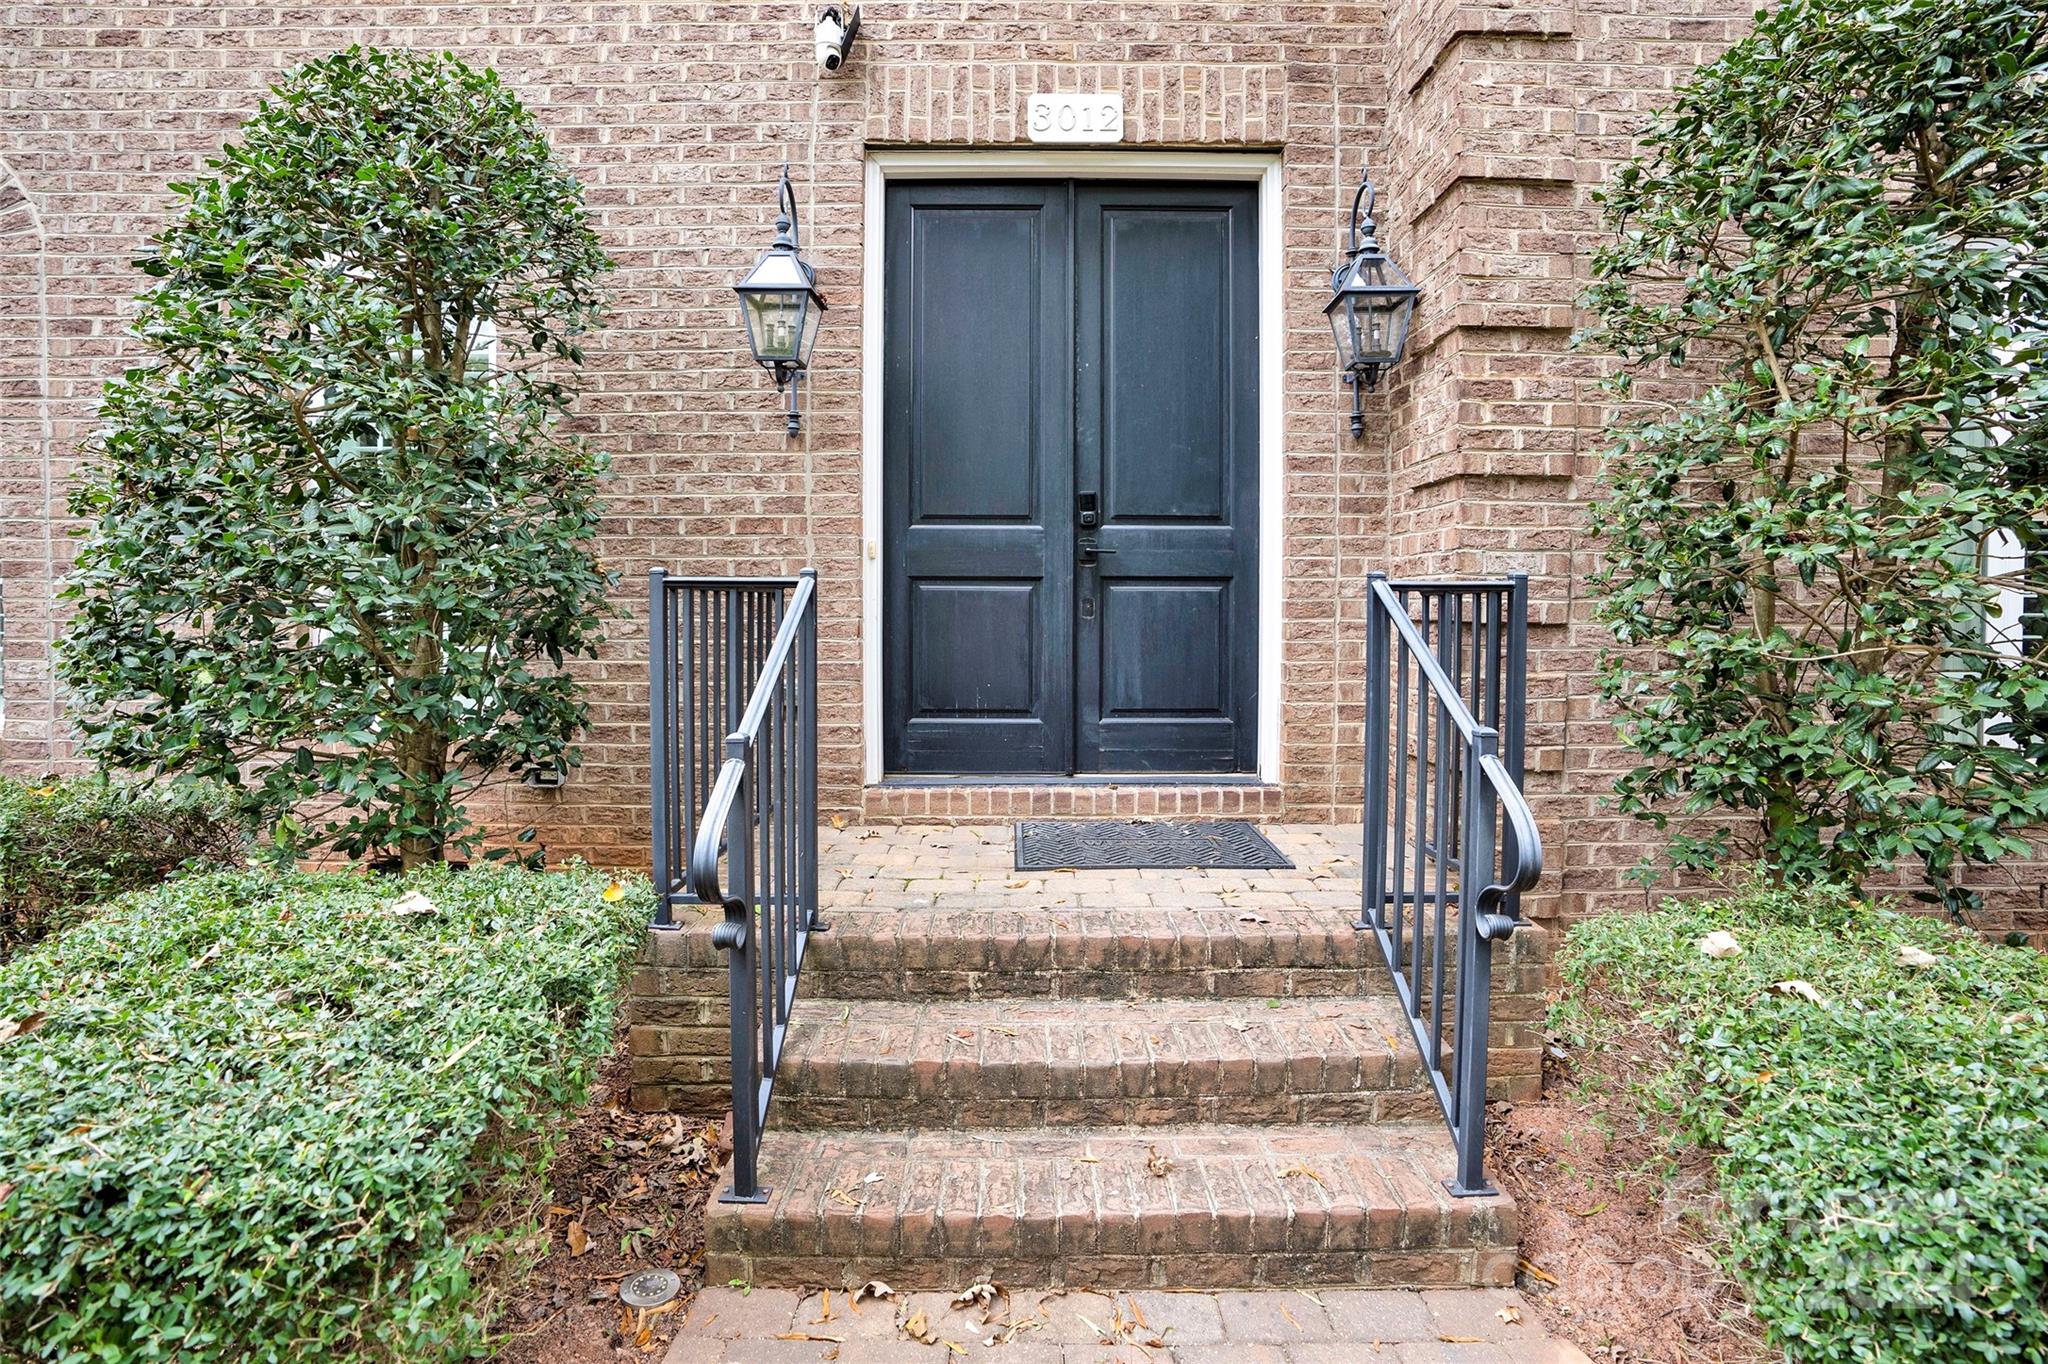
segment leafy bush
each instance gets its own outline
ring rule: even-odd
[[[1730,902],[1667,906],[1657,913],[1602,918],[1575,927],[1559,955],[1569,992],[1558,1021],[1607,1042],[1620,1030],[1647,1032],[1669,1063],[1644,1097],[1674,1118],[1667,1130],[1716,1149],[1731,1267],[1752,1297],[1755,1312],[1792,1364],[1960,1364],[1964,1361],[2039,1360],[2048,1348],[2048,959],[2029,950],[1997,947],[1943,924],[1859,903],[1845,893],[1756,890]],[[1712,931],[1729,931],[1744,950],[1728,960],[1707,957],[1698,942]]]
[[[154,886],[183,866],[235,866],[245,859],[251,828],[228,788],[209,783],[179,783],[166,786],[132,784],[96,776],[31,783],[0,777],[0,960],[63,923],[65,910],[103,900],[121,892]]]
[[[588,706],[566,661],[596,652],[611,580],[592,552],[605,457],[563,426],[609,262],[538,120],[494,74],[443,55],[351,49],[300,66],[282,81],[199,180],[170,186],[180,202],[140,266],[158,282],[140,296],[132,329],[148,360],[105,386],[95,457],[72,495],[72,511],[90,525],[65,592],[75,608],[59,661],[87,747],[109,768],[204,775],[246,784],[284,842],[330,842],[351,857],[397,851],[408,869],[474,842],[463,803],[483,782],[572,766]]]
[[[458,1204],[544,1112],[572,1100],[611,1040],[616,989],[651,907],[644,884],[623,893],[587,869],[549,875],[493,866],[461,873],[438,869],[404,878],[238,872],[189,877],[123,901],[0,968],[0,1066],[0,1341],[37,1360],[303,1361],[385,1350],[413,1358],[458,1357],[477,1349],[480,1327],[464,1313],[463,1241],[450,1230]]]
[[[2048,17],[2036,0],[1789,0],[1760,15],[1753,34],[1699,72],[1645,131],[1646,150],[1603,193],[1612,241],[1597,252],[1586,344],[1622,357],[1617,390],[1645,398],[1648,417],[1617,429],[1594,518],[1604,557],[1597,611],[1623,648],[1606,659],[1602,685],[1641,761],[1616,784],[1622,808],[1670,831],[1672,860],[1684,868],[1761,858],[1781,879],[1861,882],[1869,872],[1918,862],[1932,898],[1961,913],[1976,902],[1959,880],[1969,864],[2027,855],[2026,828],[2048,820],[2048,403]]]

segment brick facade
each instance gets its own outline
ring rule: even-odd
[[[100,382],[134,357],[120,321],[139,277],[125,265],[169,203],[164,184],[199,168],[283,69],[348,42],[452,49],[497,68],[538,113],[579,178],[617,271],[610,324],[593,346],[579,420],[615,459],[602,551],[629,615],[587,675],[596,709],[585,765],[560,792],[511,794],[488,813],[510,827],[535,823],[551,850],[631,866],[646,860],[643,573],[781,573],[815,563],[823,583],[821,776],[825,811],[873,820],[998,818],[1021,813],[1239,812],[1302,822],[1356,817],[1366,571],[1533,575],[1531,786],[1552,868],[1531,910],[1571,915],[1641,897],[1621,879],[1642,854],[1643,829],[1601,807],[1620,755],[1594,700],[1582,517],[1604,416],[1595,363],[1566,349],[1598,224],[1593,195],[1644,112],[1741,30],[1749,0],[1591,0],[1545,5],[1414,0],[1353,4],[1113,3],[871,3],[847,68],[822,78],[811,63],[811,3],[210,4],[14,5],[5,10],[6,94],[0,128],[0,567],[4,567],[4,766],[27,773],[73,761],[50,677],[51,587],[69,556],[61,502]],[[1258,149],[1283,156],[1283,688],[1279,786],[1096,789],[863,787],[861,651],[863,162],[871,148],[1019,146],[1030,93],[1114,89],[1124,94],[1127,148]],[[1351,189],[1368,155],[1381,185],[1386,244],[1426,289],[1409,358],[1373,401],[1364,440],[1351,439],[1321,311]],[[786,443],[773,387],[746,358],[730,286],[766,242],[778,167],[789,161],[830,314],[817,349],[802,440]],[[2001,897],[2005,910],[2036,908],[2032,883]]]

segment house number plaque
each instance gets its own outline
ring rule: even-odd
[[[1121,93],[1095,94],[1033,94],[1028,103],[1027,128],[1029,140],[1035,143],[1114,143],[1123,140],[1123,102]]]

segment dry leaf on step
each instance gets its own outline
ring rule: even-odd
[[[835,830],[844,830],[847,826],[847,821],[844,815],[834,815],[830,817],[830,825]]]
[[[1270,920],[1265,916],[1249,911],[1239,913],[1236,917],[1238,922],[1252,924],[1269,924]]]
[[[1325,1182],[1318,1173],[1304,1165],[1298,1164],[1280,1172],[1280,1178],[1284,1179],[1300,1177],[1312,1180],[1318,1184],[1326,1187]]]
[[[880,1280],[873,1280],[863,1285],[856,1293],[854,1299],[855,1303],[868,1298],[879,1300],[894,1297],[895,1290],[885,1282]]]
[[[1001,1285],[990,1281],[982,1281],[969,1286],[953,1297],[952,1305],[957,1308],[979,1305],[982,1309],[982,1326],[993,1325],[1008,1308],[1009,1300],[1008,1290]]]
[[[1164,1178],[1174,1169],[1174,1163],[1170,1158],[1160,1153],[1157,1148],[1148,1146],[1148,1156],[1146,1167],[1149,1174],[1156,1178]]]
[[[1520,1324],[1522,1320],[1521,1310],[1518,1305],[1510,1303],[1502,1306],[1496,1314],[1502,1322],[1511,1325]]]
[[[1740,944],[1731,933],[1724,930],[1718,930],[1707,934],[1699,940],[1698,947],[1703,954],[1714,959],[1728,959],[1741,955],[1743,950]]]
[[[1816,1005],[1824,1005],[1824,999],[1810,983],[1800,979],[1788,979],[1772,983],[1768,988],[1771,992],[1783,995],[1794,996]]]

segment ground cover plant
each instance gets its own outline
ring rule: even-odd
[[[1841,891],[1756,889],[1730,900],[1601,918],[1576,926],[1559,955],[1568,994],[1554,1021],[1593,1056],[1648,1051],[1661,1060],[1633,1074],[1634,1094],[1671,1138],[1674,1158],[1693,1145],[1713,1153],[1725,1257],[1771,1340],[1793,1364],[1930,1364],[2041,1359],[2048,1348],[2048,959],[2028,949],[1996,946],[1936,921],[1873,907]]]
[[[95,776],[25,780],[0,777],[0,961],[75,917],[88,906],[122,892],[156,885],[183,867],[238,866],[247,856],[252,828],[232,789],[212,783],[141,784]]]
[[[140,295],[131,329],[146,358],[103,390],[101,430],[70,506],[88,528],[65,592],[73,614],[59,651],[72,714],[93,757],[112,769],[199,774],[243,784],[284,846],[329,844],[348,856],[396,855],[408,870],[475,841],[463,804],[484,782],[571,767],[588,708],[568,662],[596,652],[611,580],[592,552],[605,457],[564,426],[607,261],[571,176],[554,157],[539,121],[494,74],[445,55],[349,48],[290,72],[199,178],[176,185],[168,225],[137,263],[156,283]]]
[[[459,873],[437,868],[407,878],[245,871],[190,876],[124,899],[0,967],[0,1289],[0,1352],[37,1360],[293,1361],[351,1356],[416,1360],[466,1357],[482,1347],[484,1327],[470,1310],[459,1205],[519,1157],[519,1135],[576,1100],[592,1066],[609,1052],[620,976],[650,914],[648,890],[583,869],[544,874],[494,865]]]
[[[1643,132],[1645,150],[1602,192],[1612,239],[1596,253],[1584,346],[1622,359],[1615,386],[1631,419],[1616,427],[1594,520],[1604,556],[1596,610],[1621,647],[1606,659],[1602,686],[1639,761],[1616,785],[1620,807],[1668,831],[1673,861],[1695,870],[1758,860],[1786,884],[1819,878],[1855,883],[1897,864],[1920,867],[1928,896],[1959,912],[1976,903],[1962,879],[1970,864],[2026,855],[2025,829],[2048,819],[2048,613],[2048,27],[2048,11],[2033,0],[1790,0],[1759,15],[1753,34],[1698,72]]]

